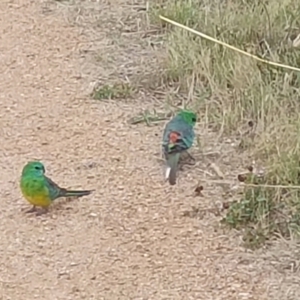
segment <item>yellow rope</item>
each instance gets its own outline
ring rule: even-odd
[[[221,45],[238,52],[250,57],[251,57],[261,62],[271,65],[288,69],[296,71],[300,71],[300,69],[295,67],[290,66],[262,59],[254,55],[237,48],[221,41],[215,39],[207,35],[197,31],[179,23],[162,16],[158,16],[161,17],[159,18],[171,24],[181,28],[197,35],[204,38]]]

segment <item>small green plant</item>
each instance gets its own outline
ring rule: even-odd
[[[270,195],[272,189],[269,190],[263,187],[263,180],[260,178],[250,173],[245,180],[246,184],[250,184],[250,186],[245,185],[243,197],[240,201],[232,203],[229,208],[225,217],[223,218],[222,223],[227,224],[229,227],[244,231],[243,238],[246,246],[252,248],[257,248],[263,244],[269,238],[276,228],[276,211],[278,208],[276,205],[275,195]]]
[[[135,90],[132,86],[126,83],[122,83],[120,84],[108,85],[104,85],[100,87],[95,88],[92,94],[92,97],[97,100],[116,99],[123,99],[128,98],[132,96]]]
[[[264,182],[271,181],[266,178],[258,178],[252,174],[247,178],[242,199],[240,201],[232,203],[229,208],[226,215],[221,222],[232,228],[243,231],[243,239],[246,247],[252,248],[258,248],[278,234],[288,239],[291,234],[299,235],[300,215],[300,201],[298,200],[300,195],[300,186],[293,186],[290,188],[296,188],[291,191],[288,186],[274,185],[268,185]]]
[[[172,112],[168,113],[160,113],[155,111],[157,110],[153,110],[153,112],[149,111],[150,110],[145,110],[145,111],[136,116],[132,117],[129,121],[130,124],[134,124],[145,123],[148,125],[146,126],[151,126],[151,124],[156,124],[163,121],[169,120],[172,115]]]

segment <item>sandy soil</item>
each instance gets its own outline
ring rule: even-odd
[[[204,198],[194,198],[193,191],[197,182],[206,176],[206,164],[200,161],[195,168],[187,167],[181,172],[178,185],[172,188],[163,182],[162,164],[158,161],[163,124],[154,127],[128,125],[128,119],[143,108],[160,105],[153,96],[140,93],[135,101],[93,101],[87,95],[94,82],[112,81],[116,78],[142,74],[154,60],[155,50],[137,34],[126,32],[126,25],[142,26],[142,12],[129,1],[104,1],[100,3],[84,1],[78,6],[62,2],[13,0],[0,2],[0,118],[1,134],[0,177],[1,193],[0,299],[28,300],[57,299],[206,299],[299,299],[299,257],[289,256],[294,246],[280,241],[270,248],[254,252],[243,250],[239,234],[222,230],[218,224],[220,217],[210,210],[222,201],[222,190],[213,184],[205,184]],[[30,159],[39,159],[44,162],[49,176],[63,187],[96,189],[94,195],[70,202],[59,201],[46,216],[26,215],[24,211],[30,207],[21,196],[18,185],[20,173],[24,164]],[[202,129],[200,123],[197,131],[207,147],[222,150],[222,145],[214,144],[214,136]],[[193,206],[199,206],[203,212],[194,218],[186,216]],[[98,7],[96,19],[94,10],[84,9],[84,5]],[[132,74],[133,66],[141,72]],[[224,164],[231,158],[224,157]],[[124,35],[120,35],[120,28],[124,30]],[[88,26],[88,19],[94,24]]]

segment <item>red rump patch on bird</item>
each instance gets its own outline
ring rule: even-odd
[[[175,144],[177,142],[180,137],[180,133],[176,132],[177,131],[172,131],[169,135],[169,143],[171,144]]]

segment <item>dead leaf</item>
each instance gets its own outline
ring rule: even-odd
[[[247,174],[239,174],[238,176],[238,180],[241,182],[245,182],[247,178]]]
[[[194,193],[195,191],[195,196],[199,196],[203,197],[202,190],[203,192],[203,186],[202,185],[198,185],[195,189]]]
[[[228,202],[224,202],[222,207],[224,210],[229,208],[230,207],[230,203]]]

